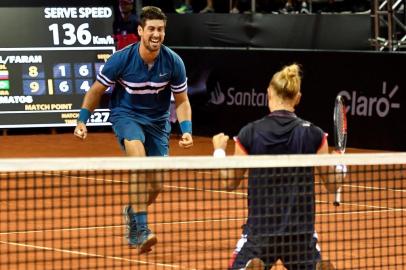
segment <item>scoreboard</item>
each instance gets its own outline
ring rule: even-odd
[[[114,41],[112,36],[113,12],[112,7],[18,7],[14,8],[0,8],[0,18],[7,23],[0,26],[0,128],[43,127],[75,126],[84,95],[95,80],[98,73],[103,67],[105,62],[115,50]],[[88,125],[111,125],[108,121],[109,113],[107,107],[108,97],[113,89],[107,89],[99,108],[95,110],[89,121]]]

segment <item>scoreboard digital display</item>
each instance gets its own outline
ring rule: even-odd
[[[114,41],[111,35],[113,20],[113,9],[108,7],[18,7],[16,8],[0,8],[0,17],[4,23],[0,28],[0,128],[48,127],[75,126],[84,95],[96,78],[97,74],[103,67],[105,62],[115,50]],[[108,121],[109,113],[107,106],[107,99],[103,98],[99,108],[95,110],[89,121],[89,125],[111,125]],[[112,90],[109,88],[106,92],[106,98]]]

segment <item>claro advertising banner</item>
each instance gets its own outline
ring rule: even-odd
[[[293,63],[301,64],[303,69],[302,98],[296,111],[299,116],[314,123],[330,134],[329,141],[333,146],[333,110],[335,97],[339,94],[344,96],[347,106],[348,128],[348,147],[402,151],[406,150],[406,126],[402,120],[406,113],[406,74],[404,66],[406,62],[406,54],[400,53],[365,52],[297,51],[289,51],[254,49],[201,49],[173,48],[181,55],[187,68],[190,98],[192,103],[195,134],[210,135],[220,132],[225,132],[234,137],[247,122],[255,120],[269,113],[267,97],[267,88],[273,74],[285,65]]]

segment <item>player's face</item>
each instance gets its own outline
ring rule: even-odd
[[[162,20],[147,20],[145,25],[144,28],[140,27],[139,28],[139,34],[141,38],[142,45],[148,50],[152,52],[157,51],[161,48],[160,47],[164,40],[165,34],[165,22]]]

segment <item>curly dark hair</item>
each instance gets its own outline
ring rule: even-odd
[[[142,8],[140,16],[140,24],[143,29],[145,25],[147,20],[163,20],[165,23],[166,25],[167,18],[166,16],[160,8],[153,6],[146,6]]]

